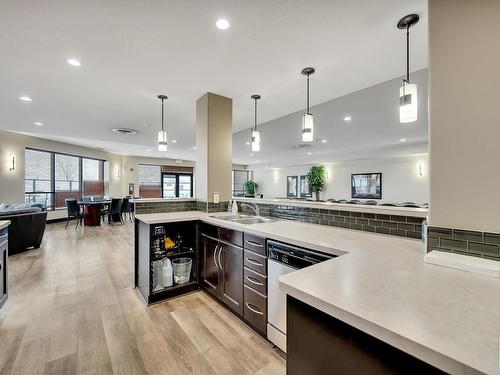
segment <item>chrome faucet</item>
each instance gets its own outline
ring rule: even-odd
[[[251,209],[257,215],[255,216],[260,216],[260,213],[258,205],[254,203],[240,203],[240,206],[243,207],[247,207]]]

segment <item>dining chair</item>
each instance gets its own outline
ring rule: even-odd
[[[327,202],[335,203],[339,203],[340,202],[335,199],[331,198],[332,199],[327,199]]]
[[[379,205],[382,206],[396,207],[396,204],[390,203],[383,203]]]
[[[377,201],[372,200],[368,200],[368,201],[363,202],[363,204],[368,205],[376,205],[378,204]]]
[[[108,217],[108,223],[113,225],[115,221],[114,218],[116,218],[121,222],[119,223],[123,223],[121,215],[122,198],[112,198],[111,201],[109,208]]]
[[[65,202],[67,210],[67,221],[65,227],[66,230],[71,219],[72,220],[76,220],[76,224],[75,229],[77,229],[79,224],[82,225],[83,214],[81,212],[80,207],[76,199],[66,199]]]
[[[127,218],[127,215],[130,221],[134,221],[132,219],[132,214],[133,210],[132,203],[131,203],[129,198],[128,197],[124,197],[126,198],[123,198],[121,206],[121,214],[122,222],[124,221],[124,217]]]

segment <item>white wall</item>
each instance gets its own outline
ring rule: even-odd
[[[500,12],[500,0],[430,0],[429,5],[430,95],[430,147],[431,169],[431,197],[430,224],[437,226],[487,231],[500,232],[500,200],[498,196],[500,181],[498,166],[500,159],[500,113],[499,98],[500,76],[498,72],[500,65],[500,23],[498,19]]]
[[[427,154],[413,156],[394,158],[352,161],[329,163],[324,163],[327,173],[327,188],[321,195],[322,199],[332,198],[337,199],[351,199],[351,173],[382,172],[382,202],[399,202],[412,201],[418,203],[429,202],[429,177],[427,169],[428,161]],[[286,197],[286,176],[298,176],[307,174],[310,165],[276,168],[253,168],[254,181],[259,185],[258,194],[264,194],[265,198]],[[423,175],[418,174],[420,164]]]
[[[122,197],[128,194],[128,183],[133,181],[138,195],[138,177],[137,173],[139,164],[173,165],[194,166],[194,162],[183,161],[179,165],[175,160],[167,159],[135,157],[126,156],[85,147],[78,146],[31,136],[0,130],[0,203],[15,203],[24,202],[25,147],[29,147],[44,150],[71,154],[105,160],[109,162],[109,183],[108,194],[112,197]],[[49,219],[61,218],[66,216],[66,210],[49,211]],[[9,171],[11,155],[15,155],[16,166],[14,171]]]

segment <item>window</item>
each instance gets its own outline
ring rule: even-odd
[[[104,161],[95,159],[84,158],[79,156],[70,155],[31,149],[25,149],[25,201],[31,203],[38,203],[46,205],[48,209],[60,208],[65,207],[65,200],[72,198],[79,198],[83,195],[104,195]]]
[[[53,207],[52,166],[52,154],[49,152],[27,149],[25,151],[25,202],[32,203],[43,204],[49,208]]]
[[[161,167],[154,165],[139,165],[139,171],[138,169],[139,179],[139,195],[144,198],[162,198],[161,179]]]
[[[233,170],[232,173],[232,195],[236,197],[237,196],[243,196],[245,195],[245,191],[244,187],[245,183],[249,180],[249,171],[245,170]]]
[[[170,173],[162,173],[163,189],[163,198],[173,198],[177,197],[186,198],[192,197],[192,191],[193,183],[192,174]]]

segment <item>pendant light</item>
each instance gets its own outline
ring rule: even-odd
[[[261,150],[260,149],[261,131],[257,130],[257,101],[262,97],[259,95],[252,95],[251,97],[254,101],[254,126],[252,130],[251,131],[251,147],[253,152],[257,152]]]
[[[417,94],[417,85],[413,83],[410,83],[409,51],[409,29],[419,21],[419,16],[415,14],[411,14],[404,17],[398,22],[397,27],[400,29],[406,29],[406,78],[404,79],[400,88],[400,123],[408,123],[416,121],[418,113]]]
[[[158,98],[161,99],[161,129],[158,133],[158,150],[163,152],[167,151],[167,133],[165,129],[164,131],[164,100],[168,99],[169,98],[165,95],[158,95]]]
[[[313,142],[313,116],[310,112],[309,103],[310,105],[309,84],[309,79],[310,75],[315,73],[315,69],[311,67],[308,67],[303,69],[301,73],[307,77],[307,90],[306,94],[307,100],[306,112],[303,116],[302,121],[302,142]]]

